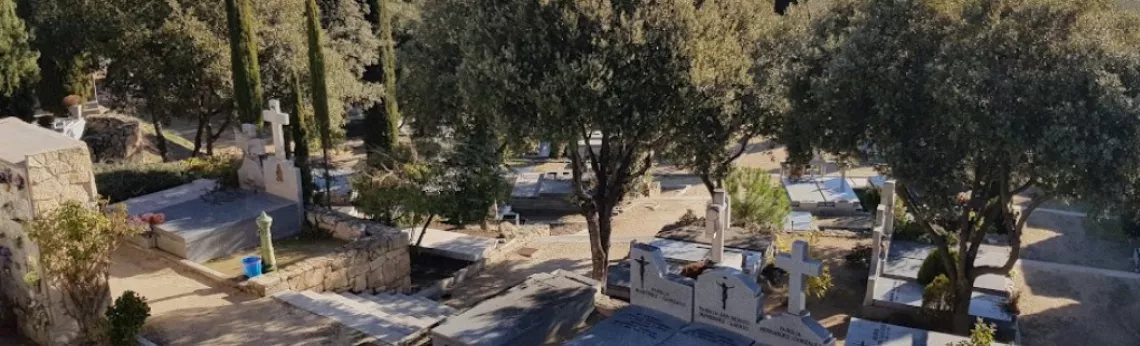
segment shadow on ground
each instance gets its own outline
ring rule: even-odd
[[[1087,272],[1045,270],[1022,267],[1022,277],[1024,284],[1020,302],[1021,314],[1019,322],[1024,345],[1083,345],[1116,346],[1140,345],[1140,299],[1140,280],[1110,277]]]

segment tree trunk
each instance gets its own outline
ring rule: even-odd
[[[168,162],[167,145],[165,137],[162,130],[162,125],[157,116],[152,114],[151,118],[154,128],[156,135],[157,143],[157,147],[159,151],[159,154],[163,162]]]
[[[973,324],[969,314],[969,308],[973,287],[973,280],[966,280],[971,282],[965,282],[958,284],[954,287],[953,319],[952,324],[954,333],[961,335],[968,335],[969,331]]]
[[[206,126],[207,130],[206,133],[207,137],[206,146],[206,154],[211,156],[214,155],[214,145],[216,141],[229,127],[232,121],[232,117],[227,116],[217,132],[213,132],[212,128],[213,128],[212,122],[207,122]]]
[[[433,220],[436,214],[431,214],[422,227],[420,232],[415,243],[415,247],[414,251],[418,254],[420,253],[422,241],[426,233],[428,227]]]
[[[209,118],[205,116],[199,116],[198,124],[194,140],[194,147],[190,157],[197,157],[200,153],[202,146],[203,138],[203,134],[205,127],[206,123],[208,123]]]
[[[283,143],[284,148],[283,149],[285,153],[286,158],[290,159],[294,158],[293,152],[293,148],[292,144],[293,142],[292,127],[297,125],[292,124],[284,126],[283,130],[284,144]]]

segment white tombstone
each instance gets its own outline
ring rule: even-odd
[[[797,315],[807,315],[806,307],[805,276],[818,276],[822,274],[822,263],[817,260],[809,259],[808,246],[807,242],[800,240],[796,240],[792,245],[791,254],[783,253],[776,256],[775,262],[776,266],[785,270],[789,273],[790,279],[788,312]]]
[[[751,337],[756,341],[755,345],[788,346],[833,346],[836,340],[830,332],[809,315],[795,315],[788,312],[769,316],[757,325]]]
[[[695,322],[717,327],[747,336],[752,334],[757,323],[763,316],[763,294],[755,279],[738,270],[731,268],[720,267],[703,272],[697,279],[694,318]]]
[[[283,125],[289,125],[289,115],[280,111],[280,104],[279,100],[274,99],[269,101],[269,109],[262,112],[262,119],[270,124],[272,133],[275,156],[282,160],[286,159],[285,150],[287,143],[285,143]]]
[[[711,201],[706,212],[706,233],[711,239],[711,244],[710,261],[717,263],[721,263],[723,259],[724,249],[724,240],[726,231],[731,227],[731,215],[730,199],[727,193],[722,189],[719,188],[714,190]]]
[[[641,306],[670,315],[686,322],[691,322],[693,318],[693,300],[694,288],[691,280],[683,277],[668,274],[667,264],[661,250],[651,245],[636,243],[631,246],[630,254],[631,266],[631,274],[630,303],[637,306]]]
[[[262,167],[262,160],[265,153],[263,140],[257,137],[257,130],[255,125],[251,124],[242,124],[239,131],[235,132],[235,139],[243,153],[242,162],[238,172],[240,185],[243,189],[254,190],[263,190],[265,187],[264,174]]]

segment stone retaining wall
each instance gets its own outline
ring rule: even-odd
[[[310,209],[308,213],[310,222],[340,239],[352,240],[338,252],[308,259],[247,281],[244,288],[259,296],[265,296],[286,290],[302,291],[367,292],[395,291],[407,294],[411,287],[410,270],[410,258],[408,252],[408,239],[396,229],[365,220],[353,218],[326,209]],[[347,238],[358,230],[363,236],[356,238]]]

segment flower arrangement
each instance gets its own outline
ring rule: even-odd
[[[146,213],[132,217],[132,221],[148,225],[148,230],[143,235],[150,240],[150,246],[153,247],[157,246],[154,227],[165,222],[165,215],[162,213]]]

